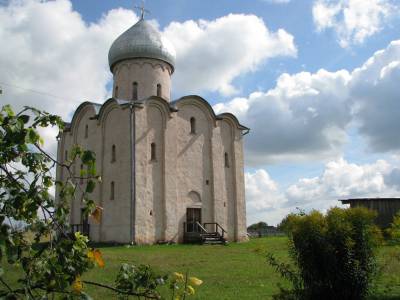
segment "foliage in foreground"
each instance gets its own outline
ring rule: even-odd
[[[369,292],[372,279],[376,271],[376,250],[381,240],[381,235],[379,230],[374,224],[375,213],[364,208],[343,209],[339,208],[332,208],[324,215],[316,211],[306,214],[292,214],[285,218],[284,228],[289,235],[289,251],[294,267],[277,261],[272,254],[268,254],[268,261],[282,276],[290,281],[293,286],[291,290],[286,290],[282,288],[280,293],[274,299],[339,299],[348,300],[365,299]]]
[[[68,221],[71,201],[79,201],[83,204],[85,217],[91,216],[95,222],[100,222],[102,209],[89,197],[101,179],[96,173],[94,152],[86,150],[74,145],[67,162],[59,162],[42,149],[43,143],[37,129],[53,126],[63,129],[63,123],[60,117],[27,107],[16,115],[9,106],[4,106],[0,111],[0,266],[5,259],[9,264],[22,266],[23,272],[15,286],[8,283],[8,273],[0,267],[0,299],[43,299],[52,298],[56,295],[63,299],[86,299],[90,298],[84,291],[84,285],[92,285],[114,291],[121,299],[133,296],[149,299],[159,299],[160,295],[156,288],[169,280],[171,292],[178,300],[195,293],[193,286],[202,284],[200,279],[179,274],[171,277],[156,275],[149,266],[122,265],[115,281],[115,286],[110,286],[95,282],[82,280],[82,275],[95,266],[102,268],[105,264],[100,250],[88,248],[88,238],[79,232],[72,234]],[[62,182],[55,182],[51,173],[52,169],[57,165],[66,170],[67,178]],[[15,224],[25,224],[34,235],[33,241],[27,238],[20,226]],[[49,191],[56,184],[59,201],[55,202]],[[79,175],[73,172],[74,165],[78,162],[84,166]],[[38,243],[45,238],[50,242]],[[80,181],[86,183],[81,186]]]
[[[386,233],[388,237],[389,241],[395,244],[400,244],[400,210],[394,217],[392,223],[391,223],[389,228],[386,229]]]

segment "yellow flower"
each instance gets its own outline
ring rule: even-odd
[[[174,272],[173,275],[175,276],[176,280],[181,281],[185,280],[184,279],[184,278],[183,274],[176,272]]]
[[[72,289],[75,291],[73,292],[80,293],[83,287],[83,286],[80,276],[78,275],[75,279],[72,285]]]
[[[94,250],[92,249],[90,249],[87,254],[88,258],[92,261],[94,261]]]
[[[192,285],[199,286],[203,283],[203,281],[195,277],[191,277],[190,276],[189,281]]]
[[[195,293],[195,292],[194,288],[190,285],[188,285],[187,288],[188,295],[194,295]]]

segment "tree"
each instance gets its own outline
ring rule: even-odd
[[[94,267],[103,267],[105,263],[100,250],[88,247],[88,238],[79,232],[72,235],[68,221],[70,210],[70,203],[78,196],[84,205],[83,213],[86,217],[90,216],[98,223],[101,219],[101,209],[90,196],[96,185],[102,179],[96,174],[95,153],[84,149],[77,145],[73,147],[68,162],[59,162],[42,149],[43,142],[37,129],[55,125],[62,131],[64,125],[60,117],[26,106],[20,113],[15,114],[9,105],[5,105],[0,111],[0,267],[6,259],[9,264],[19,264],[23,271],[16,284],[11,285],[8,279],[8,271],[0,268],[0,298],[11,299],[23,298],[30,299],[45,299],[57,295],[66,300],[74,297],[89,298],[84,292],[84,285],[93,285],[111,290],[122,296],[135,296],[147,299],[159,299],[158,286],[166,282],[167,277],[158,275],[148,266],[133,266],[124,264],[117,275],[115,287],[80,279],[83,273]],[[188,279],[181,281],[176,278],[170,279],[172,292],[185,296],[192,294],[194,290],[188,283]],[[67,179],[62,182],[55,182],[50,171],[57,165],[67,171]],[[25,233],[13,225],[23,222],[34,236],[33,242]],[[55,203],[49,189],[57,184],[59,202]],[[86,167],[78,174],[73,173],[73,166],[78,162]],[[86,183],[84,188],[75,183],[83,179]],[[49,242],[39,243],[46,238]]]
[[[261,222],[256,223],[251,225],[246,229],[256,231],[262,230],[264,230],[268,229],[268,224],[264,222],[261,221]]]
[[[268,228],[268,227],[267,223],[261,221],[261,222],[256,223],[249,226],[247,229],[249,231],[257,232],[259,237],[261,237],[263,232],[265,232]]]
[[[293,289],[289,291],[282,289],[277,299],[338,299],[349,300],[364,299],[368,293],[371,281],[376,270],[376,260],[375,251],[381,239],[380,231],[374,224],[375,213],[365,208],[342,209],[338,208],[332,208],[324,215],[317,211],[313,211],[308,214],[292,214],[285,219],[286,229],[289,235],[289,250],[294,266],[280,263],[269,253],[268,260],[282,275],[293,283]]]

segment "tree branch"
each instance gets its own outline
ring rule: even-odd
[[[96,286],[111,290],[118,293],[128,295],[140,297],[142,296],[151,299],[160,299],[160,296],[156,294],[141,293],[127,292],[102,284],[94,282],[83,280],[82,282],[87,284]]]

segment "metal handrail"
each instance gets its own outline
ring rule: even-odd
[[[206,227],[208,225],[214,225],[215,231],[216,232],[220,235],[222,236],[220,237],[224,237],[225,233],[227,233],[227,231],[220,225],[216,222],[210,222],[208,223],[203,223],[204,227]],[[220,233],[218,229],[221,229],[221,233]]]
[[[184,228],[184,232],[187,233],[196,232],[200,233],[199,232],[204,230],[206,229],[197,222],[184,222],[183,224]]]
[[[208,231],[200,224],[202,223],[196,222],[196,224],[203,232],[208,233]]]
[[[217,229],[219,227],[220,228],[222,232],[221,236],[224,237],[224,235],[226,232],[222,226],[220,226],[217,222],[216,225]],[[218,233],[218,230],[217,231]]]

